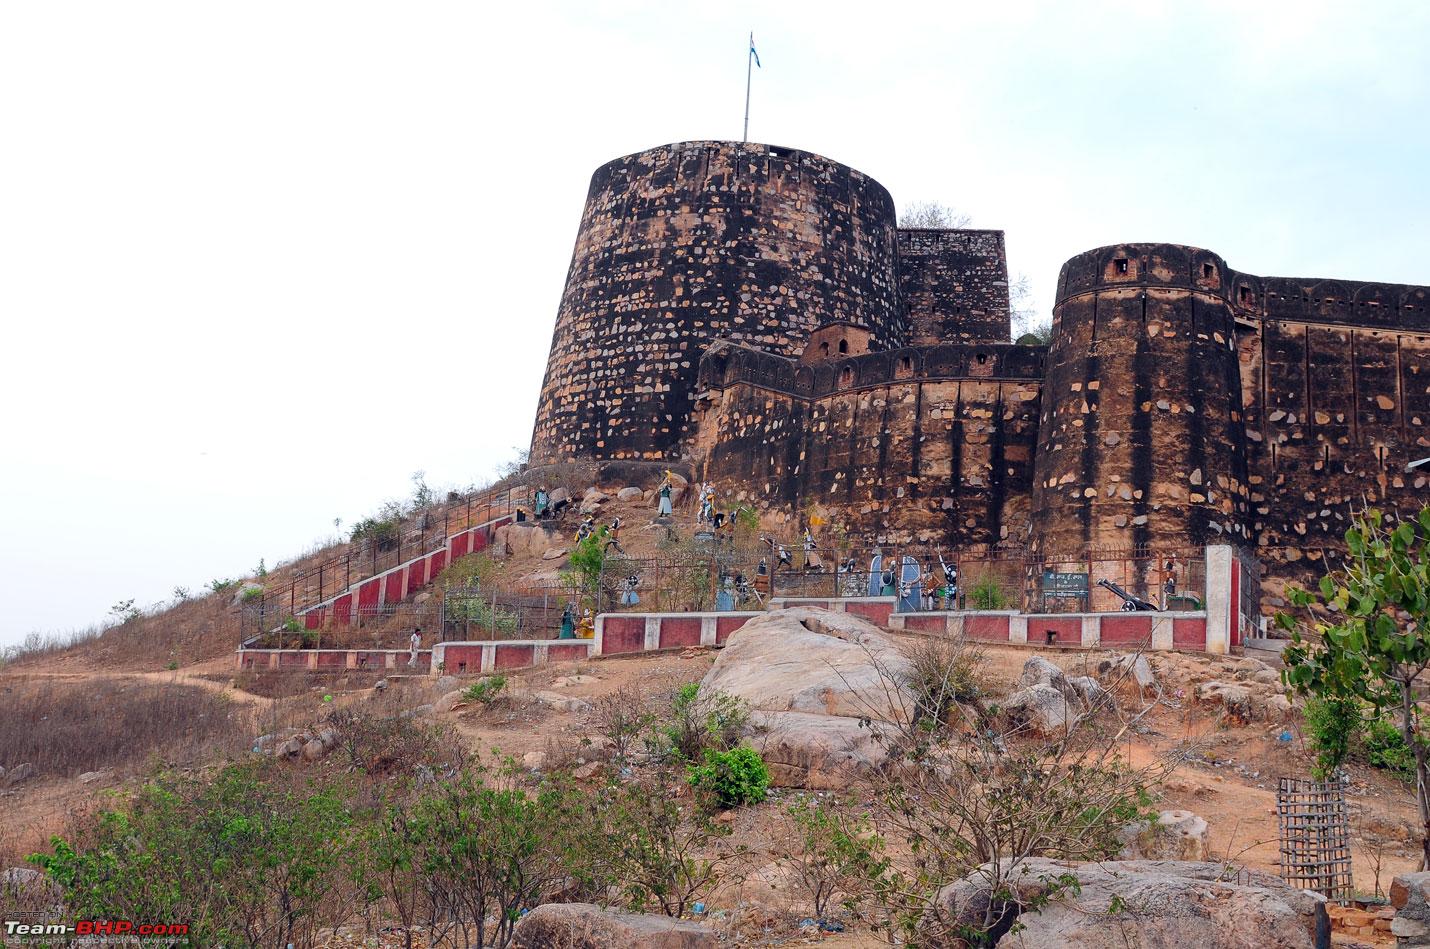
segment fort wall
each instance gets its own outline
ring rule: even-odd
[[[909,315],[910,345],[932,345],[947,342],[1007,342],[1011,335],[1008,275],[1003,231],[960,229],[898,229],[899,276],[901,292]]]
[[[718,337],[746,343],[780,355],[798,356],[815,327],[835,321],[869,329],[872,349],[902,345],[905,333],[898,283],[894,204],[887,191],[872,178],[816,154],[750,143],[694,142],[664,146],[611,161],[593,175],[557,320],[531,446],[532,462],[547,463],[578,458],[678,459],[700,355]]]
[[[1026,539],[1037,432],[1044,349],[1003,343],[998,345],[947,345],[869,354],[811,367],[739,347],[718,347],[703,365],[699,450],[706,459],[705,475],[730,486],[735,498],[763,508],[799,512],[814,504],[854,532],[876,534],[889,542],[917,541],[979,546]]]

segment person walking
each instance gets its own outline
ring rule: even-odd
[[[410,637],[410,653],[408,665],[409,668],[415,668],[417,664],[417,658],[422,642],[422,632],[420,627],[415,627]]]

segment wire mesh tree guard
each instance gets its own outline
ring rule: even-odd
[[[1345,793],[1347,782],[1343,772],[1326,781],[1283,777],[1278,780],[1277,813],[1280,847],[1281,877],[1294,887],[1316,891],[1328,899],[1344,904],[1353,896],[1352,868],[1349,841],[1349,818]]]

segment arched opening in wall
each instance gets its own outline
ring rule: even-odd
[[[724,355],[715,357],[712,361],[712,376],[713,380],[721,384],[725,383],[728,364],[728,360]]]
[[[1213,264],[1209,263],[1204,263],[1202,266],[1202,277],[1206,280],[1211,280],[1215,279],[1215,268]]]
[[[852,384],[853,380],[853,372],[851,367],[845,367],[840,371],[839,378],[839,384],[842,386],[846,386]]]
[[[848,344],[847,339],[840,339],[838,346],[838,352],[841,354],[848,354]]]
[[[979,365],[985,365],[988,359],[988,355],[982,352],[976,353],[976,360]]]
[[[1239,303],[1243,305],[1250,305],[1253,300],[1251,288],[1242,284],[1239,288]]]
[[[829,343],[826,341],[820,343],[819,349],[821,357],[828,357],[830,350]]]
[[[901,356],[897,362],[896,373],[898,377],[910,377],[913,373],[913,359],[909,356]]]

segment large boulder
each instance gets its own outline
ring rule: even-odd
[[[37,771],[31,763],[26,762],[14,766],[3,776],[3,787],[14,787],[33,777]]]
[[[1119,854],[1119,859],[1202,861],[1206,857],[1208,833],[1208,826],[1205,820],[1192,812],[1181,810],[1161,811],[1156,820],[1134,822],[1125,826],[1120,834],[1125,846]]]
[[[1080,715],[1064,693],[1051,685],[1035,684],[1010,694],[1003,703],[1003,707],[1017,723],[1041,734],[1053,734],[1065,731],[1077,722]]]
[[[903,683],[910,665],[888,636],[875,625],[856,615],[814,608],[796,607],[772,611],[754,618],[732,634],[701,684],[702,694],[723,691],[746,701],[753,709],[772,712],[795,712],[894,721],[905,721],[914,706],[913,697]]]
[[[498,529],[494,538],[498,547],[515,556],[540,556],[550,547],[550,536],[543,526],[526,523],[507,524]]]
[[[1430,946],[1430,872],[1423,871],[1403,874],[1394,877],[1390,890],[1390,900],[1397,913],[1391,923],[1391,932],[1399,939],[1399,945],[1407,947],[1421,947]]]
[[[940,935],[957,926],[981,926],[985,918],[1002,918],[994,932],[998,949],[1179,949],[1188,945],[1204,949],[1326,949],[1330,944],[1330,926],[1323,896],[1290,887],[1270,874],[1231,869],[1221,863],[1170,861],[1117,861],[1081,865],[1033,857],[1004,875],[989,864],[939,891],[920,923],[929,944],[959,945]],[[990,880],[1000,877],[1014,898],[991,908]]]
[[[63,913],[63,891],[59,885],[39,870],[21,867],[11,867],[0,872],[0,905],[9,910],[46,915],[57,915]]]
[[[751,714],[752,744],[760,751],[775,786],[817,789],[839,789],[847,787],[852,776],[880,768],[888,757],[887,744],[881,740],[881,727],[877,722],[862,723],[856,718],[796,712],[757,711]]]
[[[554,903],[539,905],[526,914],[515,927],[513,945],[517,949],[613,949],[618,946],[644,949],[716,949],[719,943],[715,932],[694,923],[667,917],[618,912],[587,903]]]
[[[620,489],[617,494],[617,499],[623,502],[629,502],[642,499],[644,492],[640,487],[634,486],[628,486]]]

